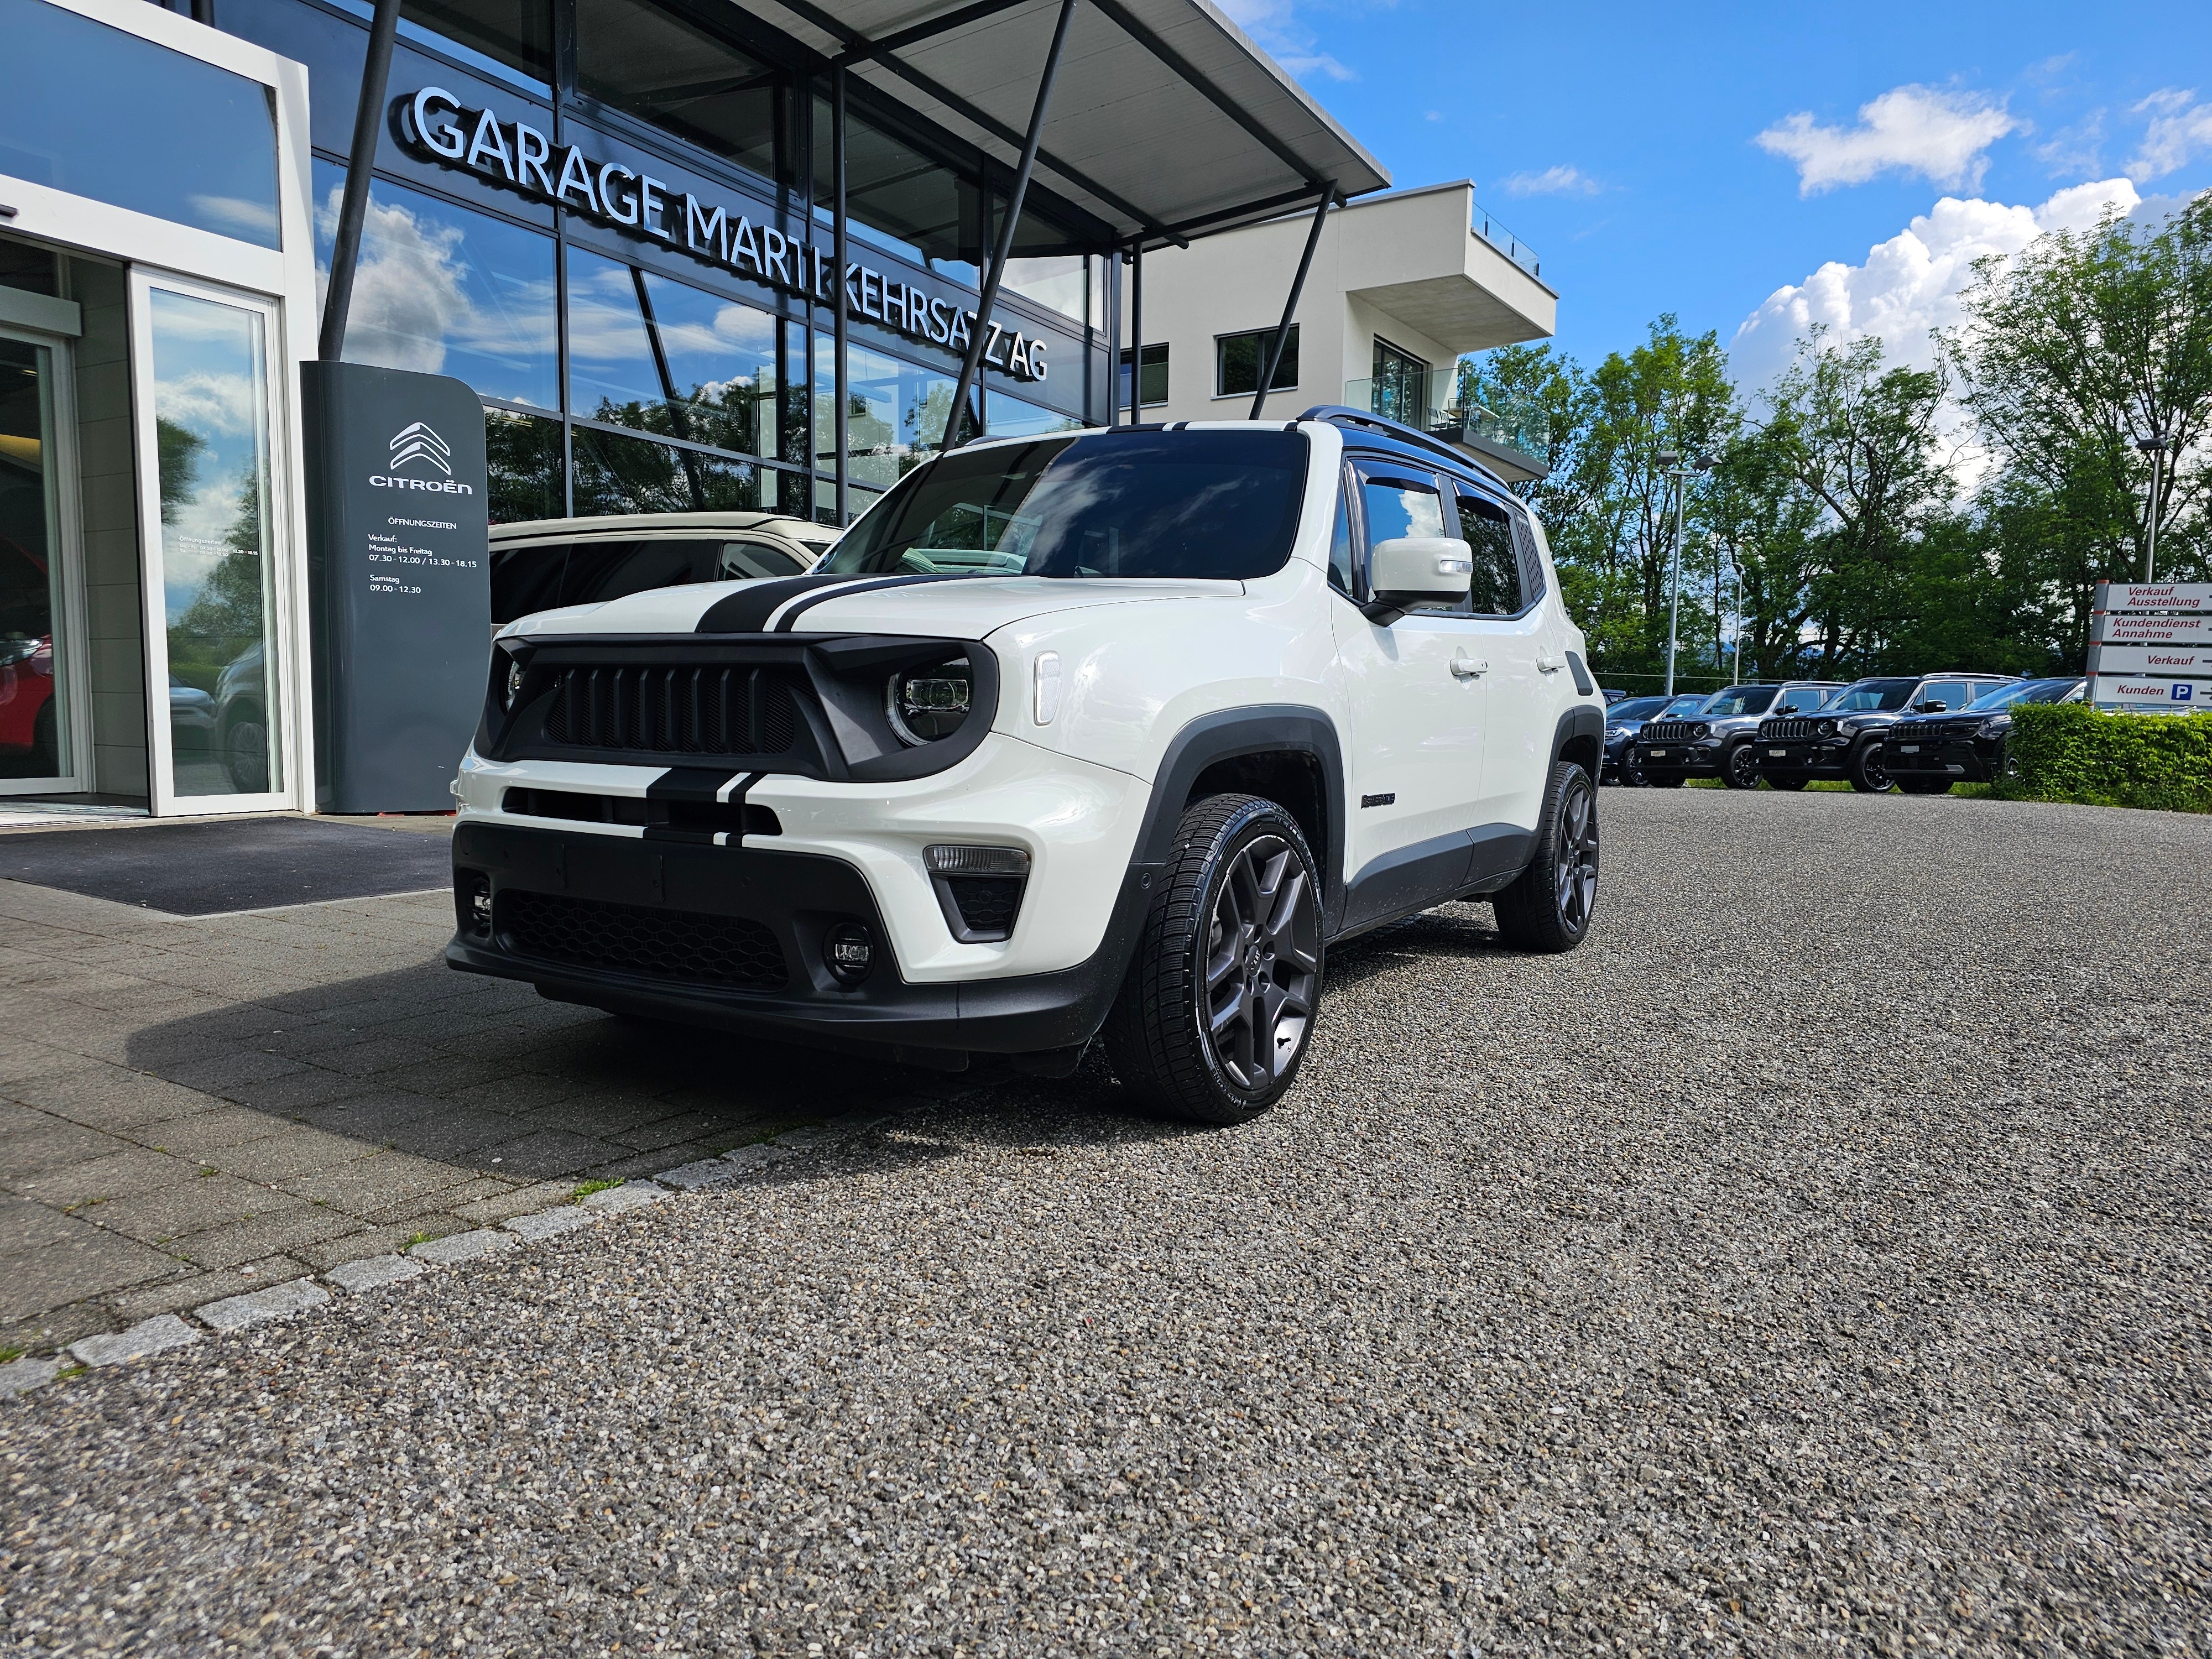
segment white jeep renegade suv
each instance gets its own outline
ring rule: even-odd
[[[1581,942],[1595,898],[1602,708],[1535,520],[1498,483],[1443,443],[1355,411],[1323,408],[1294,422],[1180,424],[974,443],[918,468],[868,510],[811,575],[682,586],[524,617],[498,635],[486,712],[457,784],[455,968],[526,980],[551,999],[796,1040],[888,1045],[903,1060],[958,1069],[973,1052],[1004,1053],[1027,1073],[1065,1076],[1097,1036],[1121,1080],[1158,1108],[1218,1122],[1267,1109],[1292,1082],[1318,1012],[1325,947],[1443,901],[1486,896],[1510,943],[1557,952]]]

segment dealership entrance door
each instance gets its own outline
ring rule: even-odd
[[[0,796],[82,790],[82,691],[79,564],[73,513],[77,497],[70,391],[74,382],[69,340],[0,323]]]

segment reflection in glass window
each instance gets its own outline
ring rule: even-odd
[[[888,487],[933,454],[942,441],[954,387],[954,377],[927,370],[885,355],[855,345],[849,347],[848,427],[851,480],[878,489]],[[819,465],[834,470],[834,338],[817,334],[816,431],[820,436]]]
[[[760,470],[751,465],[644,440],[629,438],[580,426],[573,428],[574,514],[580,517],[654,513],[758,510],[761,503]]]
[[[1508,517],[1504,510],[1490,501],[1462,490],[1456,493],[1459,535],[1468,544],[1473,558],[1468,609],[1475,615],[1512,616],[1523,609],[1521,574]]]
[[[510,523],[565,516],[561,428],[556,421],[489,408],[485,412],[489,475],[489,514],[492,523]]]
[[[1069,254],[1026,258],[1010,258],[1001,286],[1081,323],[1087,318],[1088,260],[1080,254]]]
[[[551,238],[380,179],[373,180],[343,349],[346,361],[454,376],[488,398],[557,409],[556,283]],[[343,187],[344,167],[317,161],[314,167],[318,281],[325,281]]]
[[[62,567],[57,557],[57,479],[52,428],[52,350],[0,337],[0,778],[50,778],[70,770],[63,665],[58,663],[55,623]]]
[[[157,288],[151,289],[152,380],[160,496],[159,554],[168,663],[173,785],[179,796],[259,794],[282,787],[268,690],[274,678],[269,621],[273,613],[274,547],[268,513],[270,473],[264,318],[258,313]]]
[[[980,197],[975,180],[930,157],[848,108],[847,200],[850,235],[918,262],[941,276],[972,288],[980,286],[982,256]],[[816,100],[814,155],[816,201],[825,204],[834,198],[833,135],[829,100]],[[827,205],[816,210],[824,225],[832,220]]]
[[[987,394],[986,405],[986,433],[991,436],[1036,436],[1082,429],[1084,424],[1079,419],[1022,400],[994,390]]]
[[[782,184],[795,181],[793,95],[787,76],[670,10],[638,0],[576,0],[578,90]]]
[[[1217,337],[1217,395],[1249,394],[1257,390],[1261,369],[1277,331],[1269,329]],[[1299,325],[1293,323],[1286,332],[1282,353],[1269,389],[1273,391],[1296,387],[1298,378]]]
[[[574,247],[568,253],[569,408],[574,415],[761,457],[806,459],[803,437],[794,445],[783,429],[786,404],[804,416],[804,330],[750,307]],[[799,382],[795,398],[783,390],[793,380]]]
[[[1170,345],[1166,343],[1153,343],[1143,346],[1142,404],[1146,406],[1162,405],[1169,401]],[[1133,349],[1124,347],[1120,355],[1117,408],[1126,409],[1129,406]]]
[[[0,173],[264,247],[280,247],[275,123],[267,89],[260,83],[41,0],[0,0],[0,62],[5,63],[5,90],[0,90]]]

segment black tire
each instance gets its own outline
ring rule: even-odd
[[[1685,777],[1681,774],[1666,775],[1646,774],[1644,780],[1648,787],[1661,788],[1678,788],[1684,786]]]
[[[1803,776],[1783,776],[1762,774],[1763,780],[1770,787],[1784,792],[1802,792],[1806,788],[1809,781]]]
[[[1721,769],[1722,781],[1728,788],[1741,790],[1756,790],[1760,781],[1756,749],[1747,739],[1732,745],[1724,751]]]
[[[34,719],[31,752],[32,776],[56,776],[62,771],[58,758],[58,720],[55,704],[51,696]]]
[[[1101,1034],[1115,1073],[1140,1103],[1164,1114],[1214,1124],[1237,1124],[1255,1118],[1280,1098],[1295,1079],[1317,1017],[1322,963],[1322,894],[1314,860],[1296,822],[1280,805],[1255,796],[1225,794],[1201,799],[1185,812],[1176,832],[1175,854],[1160,884],[1128,973]]]
[[[1515,949],[1555,954],[1576,949],[1588,933],[1596,899],[1600,843],[1597,794],[1585,770],[1571,761],[1554,764],[1543,799],[1533,858],[1514,882],[1492,897],[1499,933]]]
[[[234,788],[241,794],[258,794],[270,789],[269,736],[260,710],[248,706],[227,725],[222,739],[224,766]]]
[[[1948,777],[1899,777],[1896,779],[1897,787],[1908,795],[1924,796],[1945,795],[1951,793],[1954,781]]]
[[[1874,742],[1861,743],[1851,757],[1847,768],[1848,779],[1854,792],[1867,793],[1888,793],[1893,787],[1894,781],[1882,763],[1881,744]]]

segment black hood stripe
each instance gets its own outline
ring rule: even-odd
[[[750,581],[708,607],[695,625],[695,632],[718,634],[756,634],[766,631],[769,618],[780,605],[794,598],[817,590],[848,586],[856,580],[849,575],[817,574],[791,577]]]
[[[803,594],[789,601],[788,607],[769,631],[793,632],[797,617],[815,605],[847,596],[890,588],[966,579],[948,574],[917,573],[855,580],[848,586]]]

